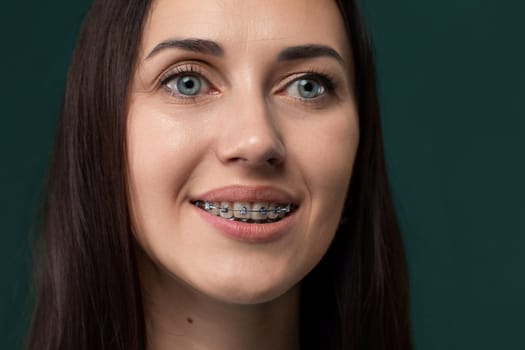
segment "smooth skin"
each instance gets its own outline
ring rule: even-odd
[[[298,307],[301,280],[322,258],[331,242],[338,226],[359,140],[359,126],[353,88],[352,56],[340,14],[334,1],[324,0],[194,0],[190,1],[156,0],[144,29],[139,58],[130,93],[127,136],[129,188],[134,233],[138,243],[140,277],[143,289],[149,350],[186,349],[295,349],[299,348]],[[278,239],[262,243],[243,242],[224,235],[202,218],[189,200],[201,193],[229,185],[252,186],[270,186],[287,191],[297,198],[299,206],[289,230]],[[316,45],[331,48],[339,57],[325,52],[309,57],[282,57],[289,47]],[[207,50],[160,44],[194,38],[214,42]]]

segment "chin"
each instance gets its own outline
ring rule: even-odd
[[[219,278],[213,281],[204,282],[203,288],[196,287],[201,293],[213,299],[223,303],[243,305],[253,305],[267,303],[278,299],[287,293],[291,293],[298,288],[297,282],[292,283],[282,280],[270,280],[252,275],[251,278]]]

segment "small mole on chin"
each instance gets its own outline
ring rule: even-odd
[[[188,317],[187,320],[188,323],[193,324],[193,322],[194,322],[192,318]]]

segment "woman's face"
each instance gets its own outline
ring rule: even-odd
[[[156,0],[146,25],[130,97],[127,134],[129,169],[130,197],[135,236],[150,260],[168,280],[187,286],[217,300],[235,303],[256,303],[274,299],[293,287],[319,262],[333,238],[338,226],[358,144],[358,120],[352,86],[352,56],[340,14],[334,1],[306,0],[212,0],[188,1]]]

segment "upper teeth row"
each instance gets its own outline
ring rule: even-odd
[[[292,210],[292,204],[283,205],[278,203],[258,202],[254,203],[242,202],[219,202],[197,201],[193,204],[215,215],[225,218],[233,218],[257,220],[274,219],[278,219],[283,217]]]

